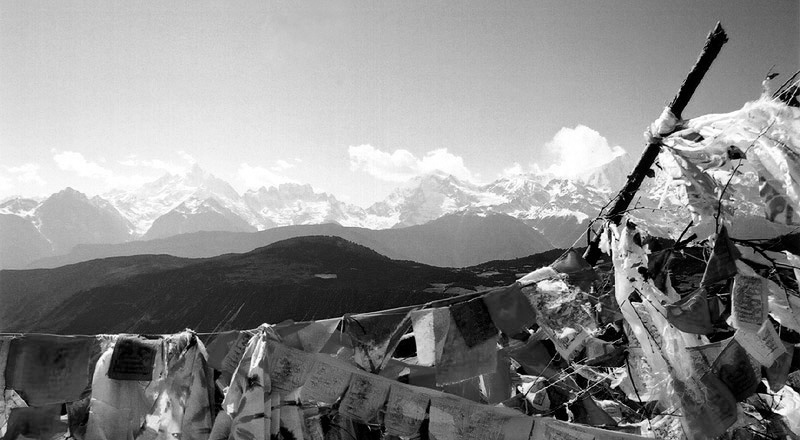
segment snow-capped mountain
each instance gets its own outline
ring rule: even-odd
[[[262,224],[269,224],[270,227],[280,226],[331,223],[338,223],[344,226],[361,226],[366,216],[365,211],[359,207],[347,204],[338,200],[331,194],[314,192],[313,188],[307,184],[303,185],[291,183],[285,183],[278,186],[247,191],[243,197],[248,207],[262,220]]]
[[[21,198],[11,199],[0,205],[0,213],[23,218],[52,243],[52,250],[39,258],[67,252],[78,243],[108,243],[141,239],[149,240],[198,231],[221,231],[244,232],[268,229],[278,226],[335,223],[345,226],[379,229],[399,228],[425,224],[448,214],[463,213],[482,215],[508,214],[537,229],[558,246],[570,245],[610,197],[610,192],[592,187],[579,181],[555,179],[550,176],[527,174],[503,178],[484,185],[467,182],[450,175],[436,173],[416,178],[381,201],[366,209],[340,201],[334,195],[315,191],[310,185],[288,184],[248,191],[240,195],[227,183],[196,165],[184,175],[168,174],[133,191],[115,191],[91,199],[69,188],[41,202]]]
[[[198,206],[208,199],[214,199],[225,208],[260,230],[269,225],[261,225],[258,218],[249,209],[241,196],[226,182],[205,171],[195,164],[189,172],[182,175],[168,174],[131,192],[114,191],[103,196],[127,219],[134,225],[136,236],[143,236],[158,218],[169,213],[185,203],[189,206]],[[182,212],[187,215],[191,209],[183,208]]]
[[[32,214],[33,222],[42,235],[46,237],[52,244],[54,252],[69,251],[74,245],[82,243],[115,243],[127,241],[132,238],[132,225],[107,201],[99,197],[89,199],[86,195],[71,188],[67,188],[60,192],[52,195],[37,206]]]
[[[142,238],[146,240],[167,237],[180,234],[203,231],[256,232],[256,228],[234,212],[222,204],[217,198],[211,197],[201,200],[195,197],[190,197],[172,210],[156,219]]]

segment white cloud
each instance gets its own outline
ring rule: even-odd
[[[171,174],[181,174],[186,170],[186,166],[173,164],[159,159],[146,160],[138,159],[134,156],[129,156],[124,160],[118,162],[122,165],[130,167],[143,168],[148,168],[156,170],[164,171]]]
[[[7,172],[15,177],[13,178],[21,183],[27,184],[44,185],[46,182],[39,174],[40,165],[31,163],[27,163],[19,166],[6,167]]]
[[[295,181],[272,171],[269,169],[259,166],[252,166],[246,163],[241,163],[237,171],[236,178],[242,185],[245,189],[255,189],[263,186],[267,187],[276,186],[281,183],[296,183]]]
[[[187,152],[183,150],[178,150],[177,153],[180,157],[190,165],[193,165],[197,163],[196,159],[190,154]]]
[[[626,152],[621,146],[610,146],[606,138],[596,131],[584,125],[578,125],[574,128],[562,127],[545,146],[549,153],[557,158],[556,162],[543,170],[561,177],[573,176],[582,172],[605,164]]]
[[[53,158],[60,169],[73,172],[82,177],[101,179],[109,179],[112,175],[111,171],[94,162],[89,161],[79,152],[66,151],[54,154]]]
[[[284,171],[288,169],[296,167],[294,166],[296,165],[285,160],[280,159],[275,161],[275,165],[270,168],[272,170],[277,172]]]
[[[499,177],[511,177],[526,173],[523,167],[519,162],[514,162],[512,165],[502,170]]]
[[[390,153],[377,149],[369,145],[361,145],[348,147],[351,169],[363,171],[379,179],[394,182],[400,182],[405,181],[416,176],[436,172],[441,172],[452,175],[463,180],[474,181],[476,177],[464,164],[462,157],[454,155],[445,149],[440,149],[429,151],[420,159],[407,150],[400,149]]]

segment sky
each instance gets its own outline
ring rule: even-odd
[[[196,164],[242,191],[286,182],[305,183],[365,208],[413,177],[439,170],[479,184],[519,172],[571,173],[600,164],[623,151],[638,157],[644,147],[643,132],[673,96],[699,54],[708,33],[720,20],[730,38],[682,116],[733,111],[761,94],[761,82],[770,69],[781,74],[773,81],[779,85],[800,68],[800,3],[795,0],[643,1],[385,1],[381,2],[317,1],[74,1],[0,0],[0,199],[13,195],[43,197],[69,186],[93,196],[115,189],[133,189],[168,172],[179,173]]]

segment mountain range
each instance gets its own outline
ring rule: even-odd
[[[41,201],[22,198],[8,199],[0,204],[0,268],[52,267],[45,259],[84,252],[87,247],[125,243],[134,249],[141,242],[162,240],[181,235],[204,232],[258,233],[285,226],[337,224],[344,227],[378,231],[420,226],[449,214],[480,216],[486,218],[501,214],[518,219],[539,234],[534,251],[571,245],[609,197],[611,186],[620,180],[610,172],[621,166],[622,157],[579,178],[568,180],[540,175],[526,174],[502,178],[484,185],[467,182],[450,175],[435,173],[418,177],[367,209],[340,201],[334,195],[314,191],[310,185],[287,184],[239,193],[229,184],[196,165],[184,175],[168,174],[133,191],[114,191],[90,198],[74,189],[67,188]],[[435,265],[452,266],[475,264],[474,260],[452,258],[441,260],[423,257],[420,261]],[[404,239],[386,239],[395,241],[396,252],[387,251],[387,255],[400,258],[420,257],[404,251]],[[528,253],[487,254],[483,260],[528,255]],[[473,250],[468,244],[461,249],[441,250],[450,254]],[[479,240],[498,240],[498,233],[488,233]],[[513,228],[510,237],[528,236]],[[163,248],[164,253],[176,254]]]
[[[502,273],[490,264],[468,269],[441,268],[408,261],[393,260],[374,251],[338,237],[306,236],[284,240],[245,253],[223,255],[211,258],[191,259],[160,255],[142,255],[101,259],[50,269],[0,270],[0,331],[27,331],[86,334],[124,332],[170,333],[188,327],[201,331],[215,331],[236,328],[253,328],[264,322],[316,319],[422,303],[466,292],[509,284],[523,272],[548,264],[557,258],[561,251],[553,251],[519,260],[503,263]]]

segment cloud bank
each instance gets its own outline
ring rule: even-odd
[[[349,146],[348,151],[351,170],[358,171],[363,171],[378,179],[393,182],[402,182],[417,176],[437,172],[449,174],[463,180],[474,181],[476,177],[464,164],[463,158],[450,153],[445,149],[438,149],[427,152],[421,157],[417,157],[407,150],[399,149],[391,153],[380,150],[370,145],[362,145],[358,146]]]
[[[573,128],[562,127],[549,142],[545,143],[545,149],[558,159],[543,171],[562,177],[573,176],[605,164],[626,153],[621,146],[610,146],[607,139],[598,132],[584,125],[578,125]]]

